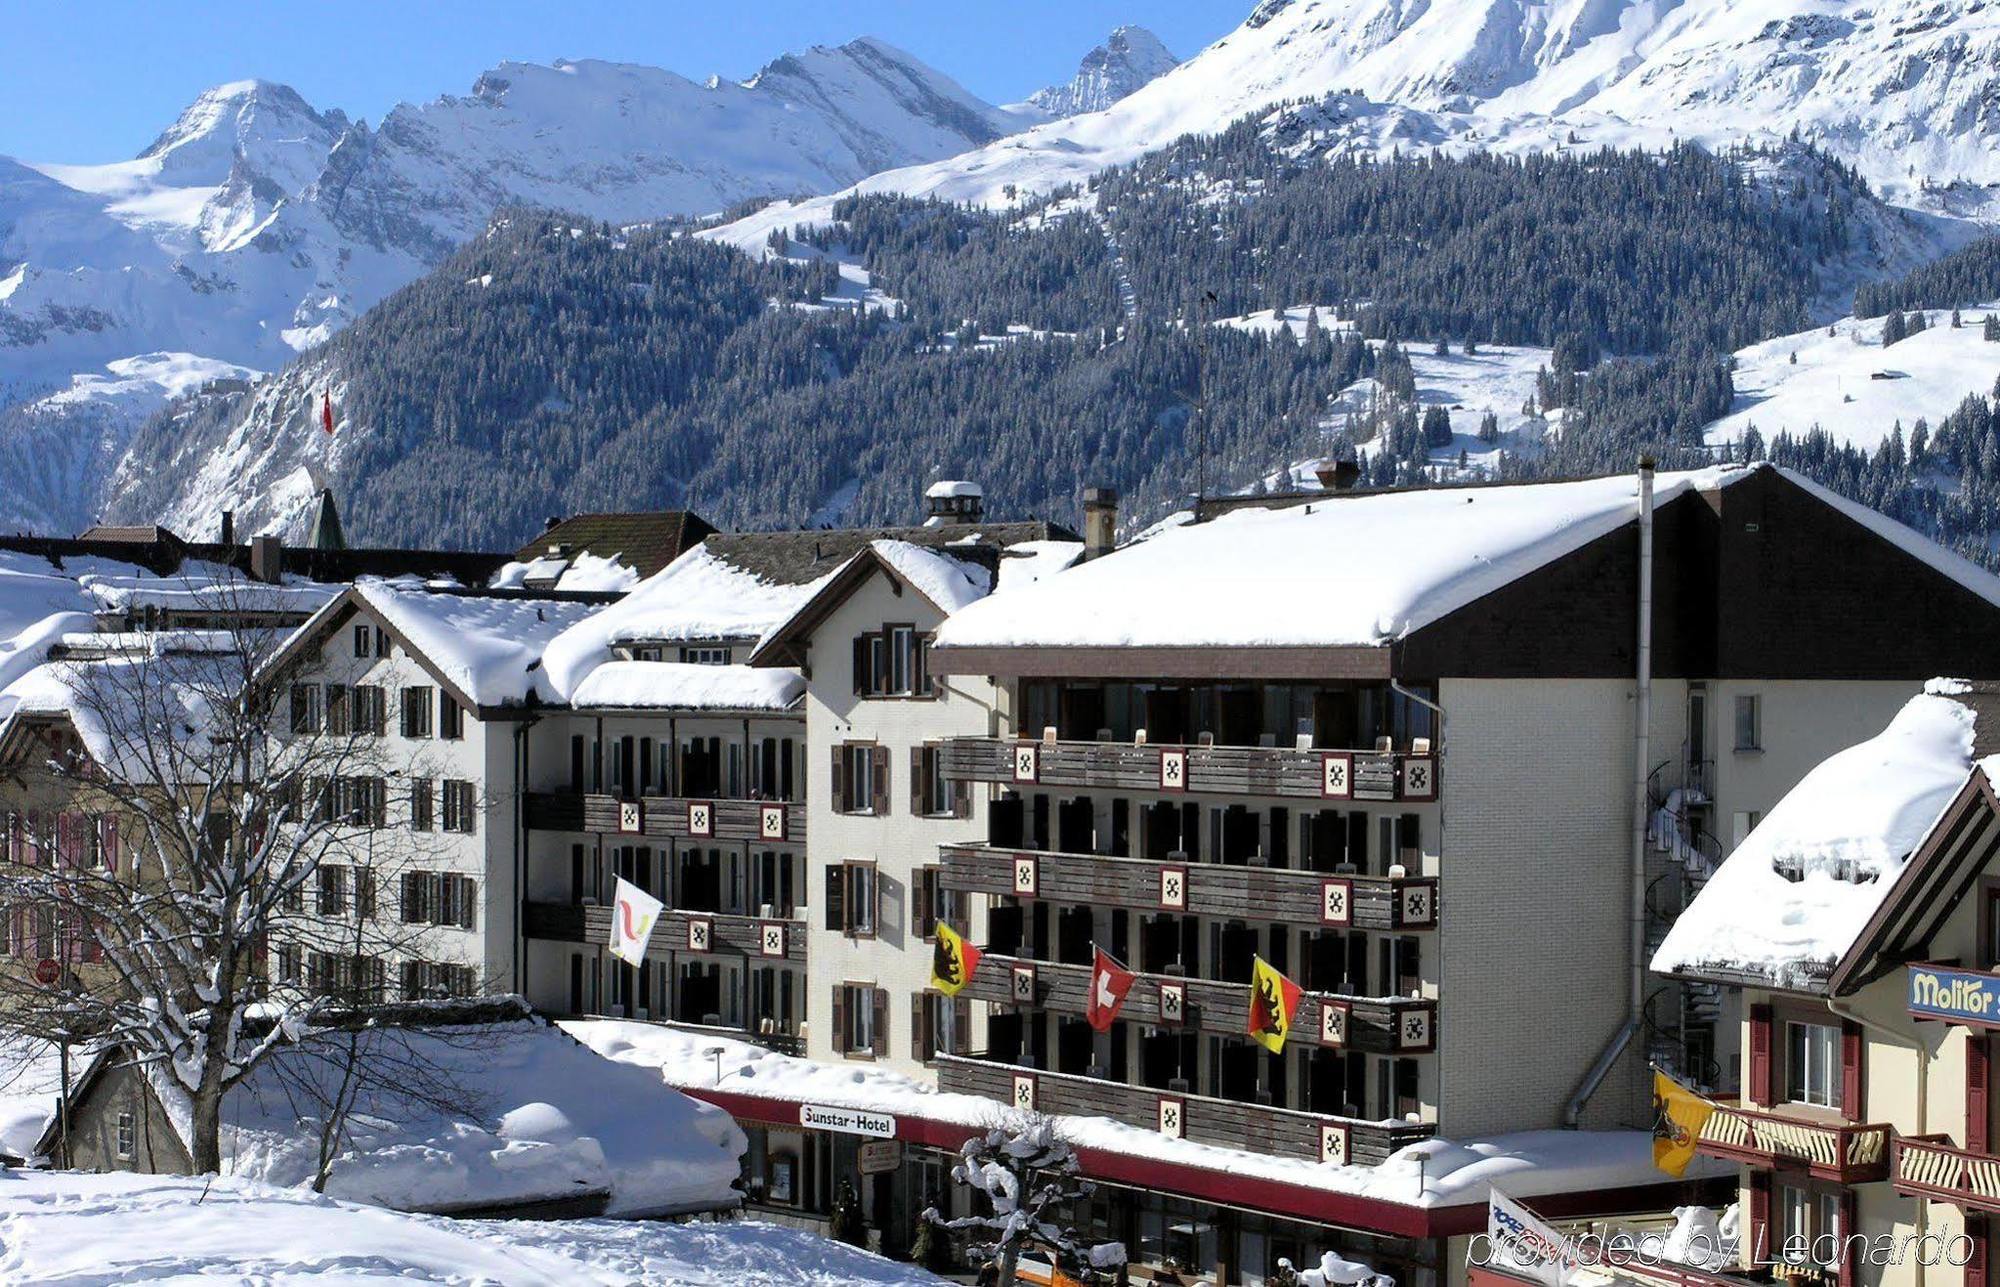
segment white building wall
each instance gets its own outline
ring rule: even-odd
[[[912,1058],[911,999],[928,989],[932,946],[913,912],[916,868],[937,863],[939,844],[985,837],[985,795],[974,791],[972,818],[913,817],[910,808],[910,748],[948,736],[987,734],[994,697],[992,686],[977,678],[953,677],[941,698],[859,698],[853,692],[851,642],[855,635],[880,629],[885,622],[912,623],[920,633],[932,631],[942,618],[913,592],[893,593],[887,576],[877,574],[847,598],[813,633],[806,707],[808,732],[808,975],[809,1057],[835,1059],[831,990],[843,983],[870,984],[888,991],[886,1060],[921,1076],[926,1070]],[[873,740],[888,748],[887,818],[836,813],[831,784],[831,749],[844,742]],[[880,905],[877,937],[857,940],[826,929],[823,902],[827,867],[854,859],[879,863]],[[974,938],[983,933],[983,912],[975,908]]]

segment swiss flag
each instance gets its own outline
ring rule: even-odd
[[[335,433],[335,425],[333,411],[331,404],[330,391],[324,391],[321,409],[321,427],[326,434],[331,435]]]
[[[1099,1032],[1109,1032],[1117,1013],[1137,977],[1101,949],[1097,947],[1089,983],[1087,1010],[1087,1020],[1091,1027]]]

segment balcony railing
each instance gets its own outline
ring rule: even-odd
[[[1436,1125],[1395,1120],[1373,1121],[1312,1113],[1114,1082],[1098,1078],[1041,1071],[984,1059],[941,1055],[937,1059],[940,1089],[981,1095],[1018,1108],[1053,1114],[1102,1116],[1178,1138],[1254,1152],[1347,1164],[1378,1165],[1399,1148],[1433,1136]]]
[[[1943,1139],[1898,1138],[1894,1143],[1892,1181],[1898,1193],[1947,1201],[1967,1209],[2000,1213],[2000,1157],[1959,1149]]]
[[[1315,799],[1422,803],[1438,799],[1440,765],[1435,755],[1338,750],[1070,741],[1045,742],[1005,738],[953,738],[943,743],[941,772],[948,778],[1011,785]]]
[[[1292,1040],[1371,1053],[1413,1055],[1435,1050],[1437,1022],[1435,1001],[1410,998],[1350,997],[1307,992],[1293,1015]],[[1247,1034],[1251,985],[1139,973],[1120,1010],[1121,1017],[1150,1025],[1184,1026],[1212,1033]],[[1091,967],[987,953],[963,995],[1013,1006],[1042,1008],[1073,1015],[1085,1015]]]
[[[1804,1167],[1816,1178],[1850,1184],[1886,1179],[1889,1173],[1892,1129],[1888,1124],[1856,1124],[1820,1121],[1724,1103],[1710,1116],[1696,1145],[1699,1152],[1760,1167]]]
[[[778,963],[805,964],[808,927],[801,921],[675,910],[663,911],[648,942],[647,959],[667,960],[670,955],[736,955]],[[528,901],[523,904],[524,935],[528,938],[609,945],[612,909],[607,906]]]
[[[524,813],[529,829],[666,839],[711,839],[802,847],[806,839],[806,810],[803,802],[646,796],[632,801],[605,794],[536,792],[526,795]]]
[[[1407,931],[1436,928],[1438,915],[1438,887],[1435,878],[1359,876],[1201,862],[1167,862],[1084,854],[1003,849],[982,845],[941,845],[945,887],[957,890],[1174,913],[1194,913],[1231,918],[1324,925],[1329,928]]]

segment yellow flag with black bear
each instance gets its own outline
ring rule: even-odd
[[[948,996],[956,996],[969,982],[983,954],[981,950],[969,943],[942,921],[936,923],[931,985]]]
[[[1248,1034],[1273,1053],[1281,1053],[1291,1028],[1292,1020],[1302,995],[1302,989],[1259,956],[1254,962]]]
[[[1653,1157],[1656,1168],[1676,1177],[1683,1176],[1696,1153],[1696,1144],[1706,1123],[1715,1110],[1715,1104],[1655,1067],[1653,1101],[1654,1114],[1653,1137]]]

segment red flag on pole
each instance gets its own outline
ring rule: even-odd
[[[1087,1005],[1087,1021],[1097,1032],[1108,1032],[1136,976],[1100,948],[1096,948],[1089,986]]]
[[[335,426],[330,391],[324,392],[321,410],[321,426],[326,434],[331,435],[335,432]]]

